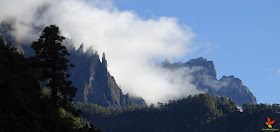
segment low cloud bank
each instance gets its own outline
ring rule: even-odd
[[[105,52],[108,63],[108,68],[110,72],[115,78],[117,82],[125,93],[143,97],[149,103],[165,102],[171,99],[176,99],[187,96],[191,94],[195,94],[203,92],[199,90],[191,83],[192,77],[179,70],[189,70],[187,69],[181,69],[176,71],[172,71],[155,66],[153,60],[176,59],[186,56],[192,49],[191,41],[195,35],[188,26],[178,24],[177,19],[170,17],[161,17],[157,19],[142,19],[134,11],[120,11],[109,0],[105,1],[97,0],[92,1],[74,0],[1,0],[0,11],[1,11],[0,22],[7,21],[13,23],[14,30],[10,33],[20,42],[31,44],[33,41],[38,39],[43,27],[53,24],[59,26],[62,31],[63,35],[72,41],[75,47],[79,47],[82,42],[86,48],[91,47],[100,53]]]

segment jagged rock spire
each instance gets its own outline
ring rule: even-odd
[[[105,53],[103,51],[102,58],[102,65],[106,66],[104,67],[107,68],[107,61],[105,57]]]
[[[105,57],[105,53],[102,54],[102,58],[100,58],[98,54],[91,54],[89,55],[85,53],[80,54],[78,50],[71,54],[69,61],[76,66],[68,72],[71,74],[70,78],[72,81],[74,86],[78,88],[77,94],[73,101],[79,101],[97,104],[101,106],[112,108],[119,108],[126,107],[129,105],[135,105],[146,106],[145,102],[142,98],[132,97],[128,95],[124,95],[121,89],[116,82],[113,76],[111,76],[107,69],[107,61]],[[82,49],[82,46],[79,48]]]
[[[84,53],[84,49],[83,51],[84,47],[84,44],[81,44],[79,48],[77,49],[78,53]]]

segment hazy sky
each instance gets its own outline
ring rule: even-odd
[[[182,61],[186,61],[192,58],[203,56],[209,60],[213,60],[217,71],[218,79],[219,79],[224,75],[233,75],[241,79],[244,85],[246,85],[257,98],[258,103],[280,103],[280,32],[280,1],[276,0],[265,1],[261,0],[237,0],[231,1],[213,0],[205,2],[190,0],[155,0],[151,1],[147,0],[115,0],[113,4],[121,10],[133,10],[140,16],[144,18],[156,18],[160,16],[169,16],[176,17],[180,24],[188,25],[196,35],[194,44],[196,43],[204,47],[190,55],[186,56]]]

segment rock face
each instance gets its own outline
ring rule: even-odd
[[[128,95],[123,95],[122,91],[117,84],[113,76],[111,76],[107,69],[107,61],[103,52],[102,60],[101,62],[97,53],[90,49],[85,53],[83,53],[83,45],[77,50],[69,51],[71,55],[69,59],[71,63],[76,66],[68,72],[71,74],[70,80],[72,80],[74,86],[78,88],[76,96],[73,100],[77,101],[93,103],[106,107],[115,108],[119,108],[130,105],[139,105],[144,106],[146,105],[145,101],[141,98],[131,97],[127,94]]]
[[[227,86],[222,86],[220,90],[216,92],[217,95],[229,97],[233,99],[238,103],[236,104],[243,105],[241,104],[245,103],[257,104],[257,101],[254,95],[250,92],[249,88],[248,88],[242,84],[242,81],[238,78],[233,77],[235,76],[223,76],[219,81],[227,83]]]
[[[161,63],[161,67],[170,69],[171,70],[177,70],[181,68],[189,68],[189,70],[192,71],[185,74],[190,74],[193,78],[192,83],[197,86],[198,89],[202,90],[214,95],[221,96],[225,96],[232,99],[234,101],[240,106],[241,106],[245,103],[247,103],[256,104],[257,102],[255,97],[246,86],[243,85],[241,80],[238,78],[233,77],[235,76],[224,76],[219,80],[217,80],[215,67],[213,62],[212,61],[208,61],[202,57],[198,57],[200,58],[192,59],[185,63],[179,62],[175,63],[171,63],[167,60]]]

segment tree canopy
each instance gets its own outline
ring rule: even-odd
[[[77,90],[75,87],[71,86],[72,82],[67,79],[71,76],[66,72],[74,65],[68,64],[69,60],[66,57],[70,55],[67,50],[65,46],[62,45],[62,41],[66,38],[62,36],[58,27],[54,25],[50,25],[43,30],[42,34],[38,40],[38,41],[33,42],[32,47],[35,51],[34,64],[39,70],[38,79],[44,83],[46,87],[47,87],[51,89],[51,95],[55,104],[63,106],[69,102],[67,101],[72,101],[72,99],[75,95]],[[60,95],[62,98],[61,100],[59,97]]]
[[[82,110],[82,116],[92,122],[105,131],[112,132],[154,132],[180,132],[184,131],[197,132],[203,132],[207,131],[212,132],[221,132],[260,131],[269,127],[265,124],[268,116],[275,121],[272,128],[278,129],[280,128],[279,124],[280,118],[279,111],[280,113],[280,107],[276,104],[271,105],[263,104],[243,104],[243,111],[238,108],[235,102],[226,97],[218,97],[208,94],[200,94],[177,100],[171,100],[167,103],[158,103],[157,106],[152,105],[149,107],[129,107],[115,110],[111,110],[92,104],[77,102],[75,106],[76,107]]]

